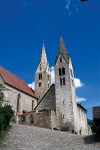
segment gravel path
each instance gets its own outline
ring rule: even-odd
[[[0,150],[100,150],[100,142],[92,141],[91,140],[91,136],[87,137],[76,135],[65,132],[57,131],[53,131],[49,129],[40,128],[31,126],[15,124],[12,124],[12,129],[11,129],[3,142],[2,147],[1,145]]]

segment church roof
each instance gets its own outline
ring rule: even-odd
[[[28,87],[27,83],[23,80],[13,74],[2,67],[0,65],[0,74],[3,79],[5,83],[21,91],[33,97],[37,98],[34,94],[30,87]]]
[[[56,110],[56,105],[55,92],[55,86],[53,83],[50,88],[48,90],[40,101],[34,109],[35,110],[43,111],[44,110]]]
[[[61,34],[60,35],[60,40],[59,44],[58,57],[60,53],[65,59],[66,61],[68,57],[67,49],[66,48],[63,40]]]

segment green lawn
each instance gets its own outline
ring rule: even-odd
[[[6,135],[11,128],[13,126],[9,125],[6,130],[1,131],[0,134],[0,144],[1,146],[2,142],[4,139]]]

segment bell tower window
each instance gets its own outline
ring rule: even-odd
[[[62,58],[60,58],[60,62],[62,62]]]
[[[59,68],[59,75],[61,75],[61,68]]]
[[[43,86],[42,85],[40,81],[39,83],[39,87]]]
[[[43,79],[42,78],[42,74],[39,74],[39,80]]]
[[[63,66],[62,70],[62,74],[65,75],[65,68]]]
[[[65,85],[65,78],[63,78],[63,85]]]
[[[62,79],[60,77],[60,84],[62,87]]]

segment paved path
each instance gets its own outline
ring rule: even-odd
[[[91,144],[91,142],[90,138],[71,134],[66,132],[57,131],[53,131],[49,129],[45,129],[31,126],[24,125],[12,124],[12,129],[11,129],[3,142],[2,147],[0,147],[0,150],[100,150],[100,142],[95,142]]]

